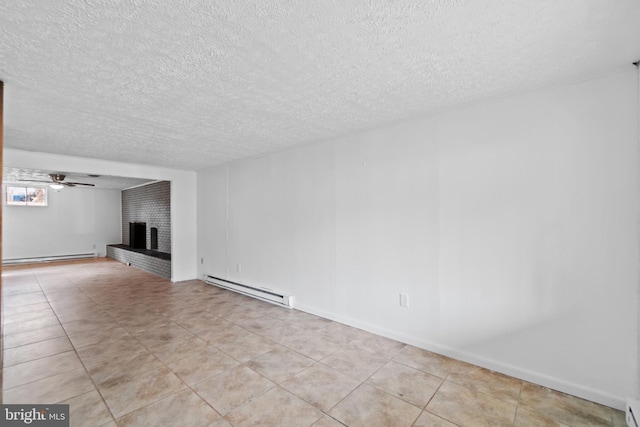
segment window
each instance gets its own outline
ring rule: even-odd
[[[7,206],[47,206],[47,189],[45,188],[17,186],[6,186],[6,202]]]

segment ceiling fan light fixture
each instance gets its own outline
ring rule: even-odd
[[[55,190],[60,190],[64,188],[64,185],[57,183],[52,183],[54,184],[50,184],[50,187]]]

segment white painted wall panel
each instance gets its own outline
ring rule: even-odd
[[[277,288],[293,293],[300,308],[597,401],[621,407],[624,397],[638,395],[638,93],[636,69],[631,68],[590,80],[524,94],[437,115],[419,122],[390,127],[260,158],[230,163],[200,174],[200,186],[228,187],[228,198],[215,197],[199,211],[208,218],[220,217],[211,213],[229,210],[228,238],[200,241],[201,251],[229,255],[225,265],[215,263],[216,272],[228,271],[228,279]],[[399,308],[399,292],[409,294],[409,308]],[[222,224],[206,225],[222,234]]]
[[[637,93],[633,69],[598,79],[537,92],[438,117],[447,137],[440,149],[440,282],[446,292],[443,300],[442,339],[446,345],[487,360],[510,365],[583,387],[582,394],[595,390],[620,398],[637,393],[637,341],[627,337],[637,335],[638,238],[637,155]]]
[[[197,205],[198,211],[197,219],[198,239],[198,277],[202,278],[204,274],[215,274],[221,277],[227,277],[227,208],[226,204],[227,194],[226,169],[222,168],[209,169],[199,173],[197,178],[198,186],[198,201]]]
[[[100,256],[106,256],[106,244],[120,243],[121,235],[119,225],[121,216],[120,201],[120,192],[115,190],[98,190],[77,188],[66,188],[58,192],[48,188],[48,207],[3,206],[3,259],[13,259],[96,253]]]
[[[345,297],[335,314],[366,327],[383,328],[408,337],[414,332],[423,331],[431,324],[433,300],[426,295],[437,295],[438,232],[437,227],[438,200],[437,195],[437,142],[427,137],[412,127],[395,127],[357,136],[351,141],[336,141],[336,218],[337,266],[336,281]],[[411,310],[399,308],[400,292],[410,294]],[[308,307],[314,307],[313,301],[307,301]],[[335,310],[327,308],[330,313]]]

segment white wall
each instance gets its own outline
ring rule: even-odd
[[[3,259],[13,259],[94,253],[106,257],[106,244],[121,243],[121,226],[120,191],[77,188],[65,188],[58,192],[48,188],[48,207],[3,206]]]
[[[636,69],[631,67],[599,78],[523,94],[433,116],[422,121],[390,127],[254,159],[236,161],[198,174],[199,256],[205,259],[199,271],[251,284],[269,286],[294,294],[299,308],[596,401],[622,408],[625,396],[638,396],[638,82]],[[410,308],[399,308],[400,292],[409,294]]]
[[[550,384],[571,392],[621,406],[623,397],[638,395],[638,344],[637,337],[638,313],[638,148],[637,121],[638,93],[635,67],[598,79],[537,92],[440,117],[439,126],[447,132],[440,150],[440,280],[443,314],[438,342],[445,340],[447,345],[495,363],[516,367],[525,377],[548,376]]]
[[[166,180],[171,181],[172,267],[172,281],[178,281],[187,280],[195,278],[197,273],[196,204],[196,172],[186,171],[143,165],[119,163],[100,160],[33,152],[11,149],[4,149],[3,154],[3,160],[4,166],[63,171],[70,173],[87,173],[148,179],[153,180]]]

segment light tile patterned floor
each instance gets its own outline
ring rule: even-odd
[[[3,403],[70,403],[71,426],[343,426],[514,426],[518,427],[571,426],[624,426],[624,413],[298,311],[285,309],[195,281],[174,283],[114,261],[98,260],[5,268],[3,272],[4,336]]]

